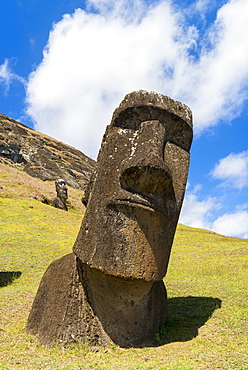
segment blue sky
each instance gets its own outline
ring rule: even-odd
[[[189,105],[194,115],[194,140],[191,152],[191,163],[187,189],[180,222],[189,226],[206,228],[225,235],[248,238],[248,130],[247,126],[248,68],[248,0],[187,0],[183,1],[123,0],[52,0],[0,0],[0,112],[81,150],[92,158],[96,157],[105,127],[110,121],[112,113],[126,93],[140,89],[157,91]]]

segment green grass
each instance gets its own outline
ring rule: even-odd
[[[168,271],[165,280],[168,293],[168,322],[156,336],[157,347],[122,349],[114,345],[107,348],[91,348],[79,343],[67,348],[59,347],[48,349],[38,345],[35,338],[25,333],[25,324],[40,280],[46,268],[53,260],[71,252],[82,218],[81,213],[73,211],[65,212],[44,204],[36,200],[20,198],[0,198],[0,271],[11,272],[21,272],[21,276],[8,285],[0,286],[0,370],[25,369],[71,369],[166,370],[197,370],[234,369],[243,370],[248,369],[248,307],[247,303],[248,293],[247,285],[248,277],[248,240],[223,237],[205,230],[191,228],[179,225],[173,247]]]

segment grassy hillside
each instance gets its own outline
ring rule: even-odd
[[[150,348],[122,349],[114,345],[109,348],[89,348],[85,345],[76,344],[67,348],[60,347],[49,349],[37,345],[36,339],[25,333],[24,328],[39,282],[46,268],[54,259],[71,252],[82,218],[84,210],[80,201],[81,193],[69,189],[70,200],[73,205],[67,213],[40,202],[40,196],[46,191],[46,197],[54,195],[54,184],[44,183],[37,179],[30,178],[14,167],[10,170],[3,167],[0,173],[0,271],[21,272],[21,276],[8,285],[0,287],[0,370],[25,369],[76,369],[119,369],[123,370],[154,369],[160,370],[237,369],[241,370],[248,369],[248,308],[247,304],[248,292],[247,286],[248,276],[248,240],[244,240],[224,237],[206,230],[194,229],[180,225],[177,231],[167,275],[165,281],[168,292],[169,319],[167,324],[156,337],[157,346]]]
[[[32,177],[25,172],[24,172],[22,167],[18,165],[11,164],[11,161],[7,162],[9,165],[0,162],[0,198],[25,199],[29,200],[34,199],[51,204],[53,200],[56,196],[55,183],[54,181],[42,181],[38,178]],[[68,208],[76,210],[80,212],[84,209],[81,200],[83,194],[83,190],[77,190],[69,186],[68,187]]]

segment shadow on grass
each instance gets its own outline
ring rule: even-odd
[[[16,279],[20,277],[22,273],[19,271],[13,271],[1,272],[0,270],[0,287],[2,287],[6,286],[11,283]]]
[[[221,307],[221,299],[210,297],[194,297],[190,296],[188,297],[177,297],[168,299],[168,318],[166,323],[160,330],[156,337],[156,345],[161,345],[173,342],[186,341],[193,339],[198,335],[198,329],[206,323],[206,322],[212,315],[215,310]]]

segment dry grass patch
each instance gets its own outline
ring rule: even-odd
[[[55,185],[54,181],[43,181],[37,178],[32,177],[22,170],[22,167],[18,165],[14,165],[11,161],[6,161],[7,165],[0,162],[0,198],[29,199],[34,199],[51,204],[56,195]],[[83,212],[85,208],[84,207],[81,201],[83,194],[83,190],[77,190],[73,188],[68,186],[68,208],[69,208]]]

